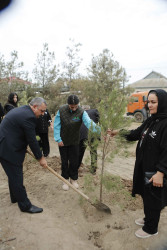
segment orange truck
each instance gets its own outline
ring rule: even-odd
[[[146,91],[144,92],[138,92],[134,93],[131,95],[130,100],[127,106],[127,115],[131,115],[135,117],[136,122],[142,122],[146,120],[148,116],[147,103],[147,98],[148,92]]]

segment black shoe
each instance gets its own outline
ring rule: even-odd
[[[43,209],[33,205],[31,205],[31,207],[27,210],[23,212],[34,213],[40,213],[44,210]]]
[[[15,200],[11,200],[11,203],[17,203],[17,201]]]

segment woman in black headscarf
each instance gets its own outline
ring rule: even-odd
[[[134,171],[133,182],[132,196],[138,194],[142,196],[144,207],[144,212],[145,216],[144,219],[139,219],[135,220],[135,223],[143,227],[136,231],[135,235],[140,238],[147,238],[154,235],[158,234],[158,225],[160,217],[161,210],[167,205],[167,188],[166,184],[167,170],[167,92],[158,88],[157,90],[151,90],[148,94],[148,107],[151,115],[141,126],[134,130],[128,131],[120,131],[125,138],[129,141],[138,141],[136,152],[136,159]],[[108,133],[112,136],[116,135],[119,131],[113,131],[109,130]]]
[[[17,106],[18,101],[18,97],[17,93],[10,93],[8,97],[8,102],[5,104],[4,109],[6,115],[11,109],[18,107]]]

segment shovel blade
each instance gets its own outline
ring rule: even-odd
[[[97,210],[102,211],[106,213],[111,214],[111,210],[108,206],[103,203],[102,203],[99,201],[96,202],[92,204],[96,209],[99,209]]]

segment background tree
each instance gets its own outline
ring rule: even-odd
[[[3,77],[4,79],[5,71],[5,62],[4,55],[2,54],[0,54],[0,81]]]
[[[19,61],[18,57],[18,53],[17,51],[13,51],[10,53],[10,57],[9,61],[6,61],[3,55],[0,56],[0,74],[1,94],[1,98],[3,105],[7,100],[7,98],[10,92],[20,92],[25,90],[26,88],[26,86],[24,80],[26,81],[28,78],[28,72],[24,72],[23,69],[24,63]]]
[[[72,39],[69,39],[70,43],[70,44],[66,49],[66,59],[64,63],[63,61],[63,71],[64,69],[62,76],[66,81],[70,89],[73,80],[77,78],[78,78],[78,70],[80,65],[82,61],[83,60],[79,57],[80,47],[83,46],[79,43],[74,43],[76,42]]]
[[[80,43],[75,43],[74,40],[70,39],[70,43],[66,50],[66,60],[63,64],[63,69],[60,70],[59,65],[55,65],[55,57],[54,52],[50,52],[48,44],[44,42],[42,51],[37,54],[37,58],[33,72],[33,75],[36,82],[31,86],[19,81],[19,77],[21,77],[26,81],[28,81],[28,72],[24,72],[22,68],[24,64],[18,60],[18,54],[16,50],[11,53],[11,59],[6,62],[3,55],[0,55],[0,74],[1,92],[5,100],[1,100],[2,104],[7,98],[9,92],[13,91],[17,92],[26,91],[27,101],[28,101],[35,96],[43,96],[46,100],[53,113],[55,113],[60,105],[66,101],[68,95],[73,93],[79,95],[81,104],[88,104],[95,109],[100,101],[105,99],[116,85],[119,88],[125,87],[127,79],[126,72],[114,58],[112,53],[108,49],[104,49],[97,57],[93,56],[87,71],[88,75],[82,75],[78,73],[82,60],[79,56],[81,45]],[[3,80],[7,77],[7,82]],[[65,88],[67,93],[63,92]],[[66,88],[70,86],[70,90]]]
[[[28,104],[31,100],[32,99],[35,97],[36,97],[36,90],[33,85],[31,86],[30,84],[26,89],[26,98],[25,98],[27,101]]]
[[[1,99],[0,101],[3,105],[4,103],[7,99],[8,87],[8,85],[5,81],[4,83],[5,71],[5,62],[4,55],[2,54],[0,54],[0,81],[1,95]]]
[[[109,96],[108,95],[115,87],[120,88],[124,85],[127,80],[127,77],[125,69],[120,66],[118,62],[114,60],[113,54],[107,49],[104,49],[102,53],[100,53],[97,57],[93,56],[91,63],[88,68],[88,74],[89,84],[87,84],[85,90],[88,102],[89,103],[93,105],[91,106],[96,106],[100,101],[101,99],[105,99],[105,96]]]
[[[35,79],[41,90],[43,97],[45,97],[45,91],[46,93],[50,85],[51,84],[55,83],[58,76],[58,72],[59,72],[58,68],[55,63],[55,56],[54,52],[50,52],[47,43],[44,43],[43,46],[43,50],[39,53],[37,54],[37,58],[34,70],[33,71],[33,75]]]
[[[5,68],[5,77],[8,78],[10,83],[12,84],[12,82],[15,78],[19,78],[24,75],[24,72],[20,70],[22,69],[20,68],[23,68],[24,64],[23,62],[19,62],[18,59],[18,52],[16,51],[12,51],[10,55],[11,55],[11,59],[7,62],[6,61]]]

